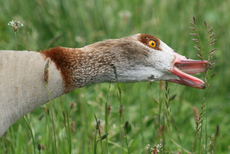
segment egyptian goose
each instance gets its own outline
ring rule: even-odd
[[[44,79],[44,68],[49,58],[48,79],[48,84],[51,100],[77,88],[80,88],[93,83],[110,82],[131,82],[154,81],[165,80],[192,87],[197,88],[204,89],[205,85],[203,81],[190,75],[204,71],[204,65],[207,65],[208,61],[198,61],[192,60],[180,55],[156,37],[146,34],[137,34],[132,36],[119,39],[111,39],[99,42],[80,48],[74,48],[58,47],[52,48],[43,52],[25,51],[0,50],[0,137],[14,123],[22,117],[48,101],[48,96],[46,87],[46,83]]]

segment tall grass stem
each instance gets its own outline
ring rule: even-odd
[[[52,124],[53,130],[54,140],[55,150],[56,154],[58,154],[57,146],[56,135],[55,127],[54,122],[54,113],[53,109],[54,111],[51,99],[49,90],[48,86],[48,82],[47,81],[46,86],[47,90],[49,99],[49,103],[51,112]]]
[[[29,123],[28,122],[26,117],[24,115],[24,119],[27,125],[31,135],[33,143],[33,148],[34,154],[36,154],[35,148],[36,150],[35,146],[36,148],[35,143],[33,132]]]

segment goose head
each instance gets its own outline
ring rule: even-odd
[[[89,46],[90,47],[102,51],[102,49],[105,56],[107,52],[113,60],[111,62],[115,69],[116,69],[116,73],[118,82],[130,82],[151,81],[155,81],[164,80],[174,82],[178,84],[201,89],[205,89],[205,83],[200,79],[190,75],[191,74],[195,74],[204,71],[208,63],[207,61],[195,60],[188,59],[188,58],[177,53],[171,48],[159,39],[151,35],[147,34],[137,34],[132,36],[119,39],[103,41]]]

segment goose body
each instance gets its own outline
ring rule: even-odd
[[[207,64],[207,61],[194,61],[178,54],[163,42],[155,37],[147,34],[137,34],[132,36],[119,39],[113,39],[95,43],[81,48],[72,48],[58,47],[39,52],[31,51],[22,51],[0,50],[0,137],[12,124],[25,115],[48,101],[48,94],[46,88],[46,83],[44,79],[44,68],[50,59],[48,71],[48,84],[51,100],[77,88],[80,88],[93,83],[110,82],[134,82],[151,81],[166,80],[192,87],[203,89],[205,85],[203,81],[190,75],[196,73],[203,71],[203,66]]]

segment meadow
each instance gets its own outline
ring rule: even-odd
[[[206,90],[196,89],[168,82],[138,83],[109,83],[93,84],[66,94],[36,109],[14,124],[0,139],[0,154],[23,153],[74,153],[105,153],[152,153],[157,150],[161,153],[230,153],[230,66],[230,35],[229,0],[195,0],[191,1],[181,0],[134,0],[130,1],[120,0],[115,1],[105,0],[82,0],[36,0],[32,1],[24,0],[19,1],[11,0],[1,0],[0,5],[0,50],[24,50],[39,51],[58,46],[78,48],[95,42],[113,38],[119,38],[139,33],[145,33],[153,35],[159,38],[180,54],[184,55],[192,59],[201,59],[197,55],[199,51],[193,46],[197,45],[201,46],[202,51],[201,55],[203,59],[208,59],[212,50],[217,48],[211,60],[217,60],[213,68],[206,73],[194,75],[208,82]],[[24,25],[15,33],[8,23],[13,20],[18,20]],[[217,39],[211,47],[209,45],[213,39]],[[199,43],[195,42],[192,38],[199,39]],[[209,39],[212,32],[216,35]],[[190,35],[196,32],[199,36]],[[52,110],[55,117],[50,116]],[[203,22],[207,22],[207,28]],[[53,126],[54,122],[55,136]]]

